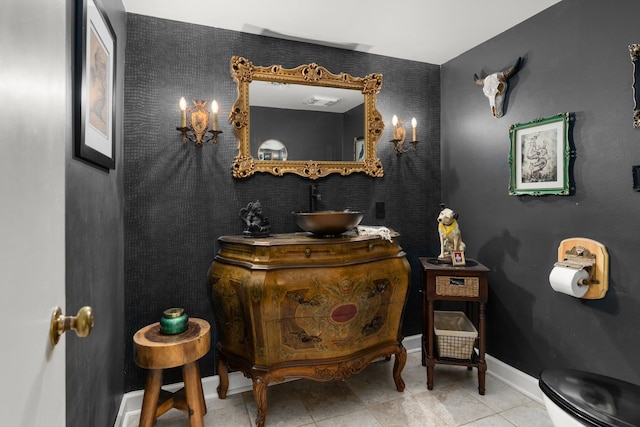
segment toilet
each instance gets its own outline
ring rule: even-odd
[[[632,426],[640,426],[640,386],[616,379],[592,373],[570,369],[546,369],[540,375],[539,384],[550,419],[556,427],[585,426],[619,427]]]

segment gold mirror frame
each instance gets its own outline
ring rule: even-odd
[[[640,128],[640,96],[639,89],[637,85],[640,81],[640,67],[638,67],[638,64],[640,56],[640,44],[630,44],[629,47],[630,55],[633,67],[632,82],[633,104],[633,128]]]
[[[231,74],[237,85],[238,95],[229,115],[229,121],[232,125],[238,139],[238,153],[232,166],[233,176],[237,178],[249,177],[257,172],[266,172],[278,176],[288,173],[294,173],[304,177],[315,179],[335,173],[345,176],[355,172],[362,172],[374,177],[383,177],[382,165],[376,153],[376,145],[383,132],[384,124],[382,117],[376,108],[376,99],[382,84],[382,74],[370,74],[365,77],[354,77],[346,73],[334,74],[314,63],[302,65],[292,69],[286,69],[279,65],[265,66],[255,66],[244,57],[234,56],[231,59]],[[341,88],[362,91],[364,98],[366,134],[365,139],[365,161],[284,161],[256,160],[250,154],[250,116],[249,87],[253,80],[282,83]]]

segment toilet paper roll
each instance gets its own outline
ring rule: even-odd
[[[552,270],[549,276],[549,281],[553,289],[557,292],[563,293],[578,298],[582,298],[589,289],[589,285],[580,285],[578,282],[589,277],[589,273],[583,269],[578,270],[566,267],[559,266],[555,266]]]

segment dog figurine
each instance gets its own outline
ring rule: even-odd
[[[452,251],[465,251],[465,245],[461,237],[461,232],[457,222],[458,215],[452,210],[441,205],[441,211],[437,217],[438,225],[438,230],[440,241],[440,254],[438,259],[443,259],[451,256]]]

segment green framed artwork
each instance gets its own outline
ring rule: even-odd
[[[565,112],[548,118],[540,118],[524,124],[512,124],[509,130],[511,145],[509,160],[511,174],[509,188],[509,195],[569,195],[569,164],[570,152],[568,136],[569,128],[569,113]]]

